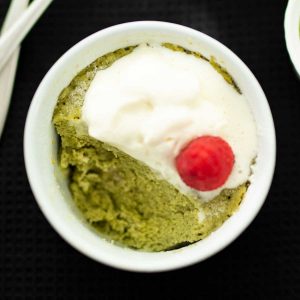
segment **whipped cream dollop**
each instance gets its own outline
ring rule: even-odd
[[[203,199],[209,200],[217,195],[223,188],[235,188],[249,179],[251,171],[251,164],[257,153],[257,139],[255,122],[245,97],[237,92],[207,61],[182,52],[174,51],[159,45],[151,45],[141,44],[133,52],[119,59],[108,68],[97,72],[85,96],[82,113],[82,119],[87,123],[89,136],[114,146],[147,165],[155,171],[160,177],[169,182],[185,194],[195,194]],[[210,135],[222,137],[232,148],[235,158],[233,170],[224,185],[213,191],[203,192],[192,189],[183,182],[178,173],[175,166],[175,158],[182,148],[189,142],[195,138],[204,135]]]

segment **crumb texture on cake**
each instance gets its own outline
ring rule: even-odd
[[[134,159],[118,149],[89,136],[85,125],[81,120],[81,110],[86,92],[97,71],[108,67],[117,59],[131,52],[135,46],[117,50],[99,58],[78,74],[66,88],[61,93],[54,111],[53,123],[60,138],[59,160],[62,169],[68,170],[69,184],[72,196],[88,222],[92,224],[104,237],[135,249],[150,251],[159,251],[175,249],[202,239],[218,228],[225,220],[231,216],[238,207],[247,188],[247,182],[235,189],[227,189],[209,202],[204,202],[192,196],[188,196],[181,193],[173,186],[166,181],[159,178],[151,169],[141,162]]]

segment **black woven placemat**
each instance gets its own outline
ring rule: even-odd
[[[194,292],[205,299],[258,299],[300,299],[300,203],[299,182],[300,176],[299,143],[300,82],[293,71],[285,46],[283,27],[283,20],[286,1],[250,0],[246,1],[226,0],[189,1],[151,0],[56,0],[24,41],[10,109],[5,129],[0,142],[0,299],[13,298],[52,298],[57,299],[71,297],[75,299],[143,299],[145,295],[154,297],[163,296],[171,300],[174,296],[188,298]],[[158,274],[137,274],[116,270],[97,263],[81,255],[60,238],[43,217],[33,197],[25,174],[22,142],[25,119],[31,99],[41,79],[56,60],[71,46],[88,35],[108,26],[128,21],[149,19],[168,21],[186,25],[204,32],[219,40],[229,47],[249,66],[260,82],[268,98],[274,117],[277,133],[278,157],[275,178],[268,198],[262,210],[251,226],[232,244],[223,251],[207,261],[181,270]],[[9,0],[0,0],[0,21],[2,22],[8,6]]]

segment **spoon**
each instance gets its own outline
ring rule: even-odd
[[[8,29],[0,38],[0,71],[16,48],[20,43],[32,27],[48,6],[53,0],[35,0],[26,10],[22,15],[15,23],[15,24]]]
[[[0,110],[0,137],[2,132],[4,125],[8,109],[12,92],[13,86],[17,65],[20,49],[20,47],[17,47],[5,65],[0,73],[0,99],[1,103]],[[12,0],[10,7],[1,30],[1,34],[8,30],[27,8],[29,0]]]

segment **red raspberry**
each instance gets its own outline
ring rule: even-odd
[[[230,146],[226,141],[219,137],[213,136],[203,136],[193,140],[184,148],[181,151],[176,158],[176,168],[182,180],[189,186],[200,191],[208,191],[213,190],[223,185],[229,176],[232,170],[234,162],[234,155]]]

